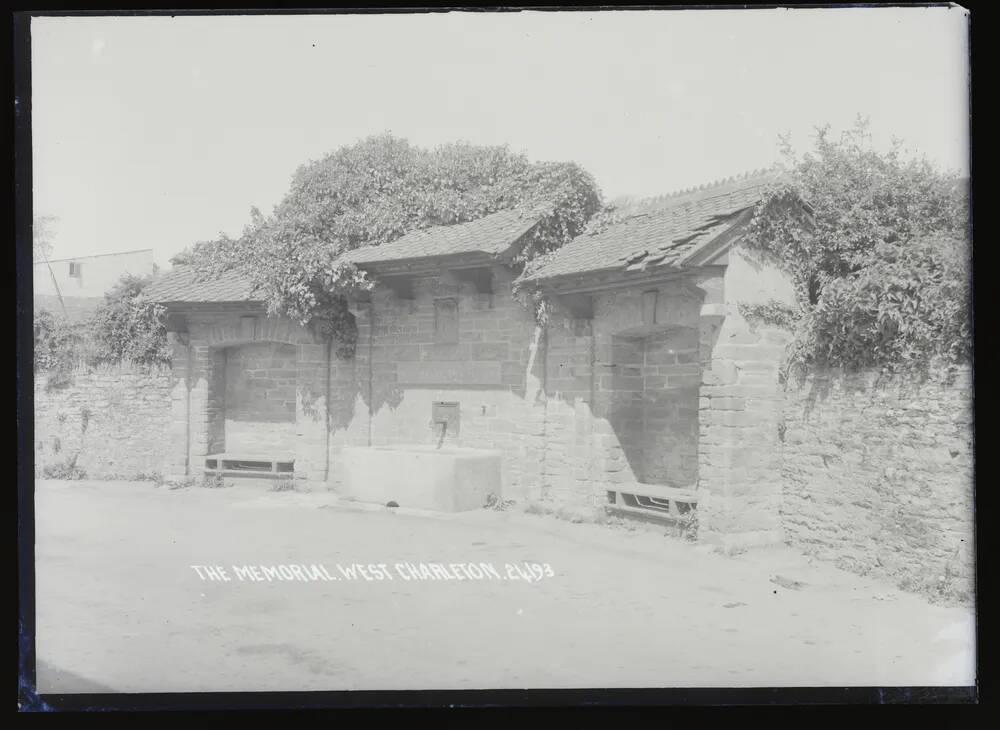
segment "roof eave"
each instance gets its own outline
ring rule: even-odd
[[[442,269],[475,268],[501,263],[509,263],[511,259],[511,249],[497,253],[480,251],[394,259],[366,262],[351,262],[353,265],[377,275],[402,274],[432,274]]]
[[[262,300],[231,300],[209,301],[173,300],[175,301],[156,301],[156,303],[171,311],[190,310],[207,310],[215,308],[220,308],[228,310],[238,309],[242,308],[247,309],[258,309],[266,307],[266,303]]]
[[[522,280],[523,285],[532,287],[544,294],[588,293],[639,285],[645,285],[682,278],[690,274],[688,270],[672,266],[661,266],[629,271],[619,268],[607,268],[584,272],[578,272],[543,278]]]

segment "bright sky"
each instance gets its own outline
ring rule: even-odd
[[[536,160],[574,160],[593,173],[606,196],[660,194],[775,163],[778,134],[790,133],[796,146],[805,148],[818,124],[843,129],[859,114],[870,117],[875,140],[884,145],[893,136],[945,167],[968,174],[968,88],[967,13],[959,8],[840,8],[836,9],[476,13],[146,18],[33,18],[32,27],[34,213],[58,216],[53,257],[153,248],[160,264],[192,242],[240,232],[253,204],[268,213],[284,194],[297,166],[371,134],[389,131],[424,147],[455,140],[508,145]]]

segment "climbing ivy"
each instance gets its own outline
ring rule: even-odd
[[[792,328],[800,317],[800,312],[793,307],[777,300],[770,300],[763,302],[739,302],[738,309],[740,316],[753,326],[760,325],[784,328]]]

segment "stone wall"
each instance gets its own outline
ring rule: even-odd
[[[801,382],[789,384],[784,398],[781,455],[782,498],[781,515],[787,540],[800,549],[855,572],[888,577],[908,589],[958,597],[971,595],[974,578],[973,438],[971,373],[964,369],[952,378],[937,372],[922,384],[909,378],[880,379],[878,372],[846,376],[835,372],[818,373]]]
[[[76,457],[76,464],[89,478],[134,478],[141,474],[149,475],[163,470],[170,453],[171,378],[170,369],[116,366],[75,370],[69,386],[47,391],[45,373],[39,373],[34,386],[34,428],[36,473],[42,474],[46,466],[56,466]]]

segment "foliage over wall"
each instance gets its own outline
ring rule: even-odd
[[[797,336],[791,354],[792,364],[858,368],[877,366],[898,369],[926,366],[930,361],[966,362],[971,354],[970,267],[971,244],[968,235],[968,198],[965,184],[954,175],[941,172],[925,160],[905,158],[897,142],[885,153],[873,148],[867,122],[859,119],[854,128],[833,139],[827,127],[817,131],[814,151],[798,158],[785,140],[783,147],[787,170],[778,183],[772,185],[757,208],[744,239],[746,250],[774,260],[791,275],[798,292]]]
[[[51,389],[65,386],[69,382],[71,370],[80,362],[87,359],[87,351],[94,349],[87,326],[69,323],[63,316],[42,309],[34,312],[34,362],[36,372],[47,372],[46,388]]]
[[[505,147],[453,143],[427,151],[386,133],[341,148],[322,159],[302,166],[294,176],[290,191],[268,218],[254,208],[249,223],[238,240],[225,237],[197,245],[172,260],[176,264],[193,264],[207,277],[232,268],[248,274],[268,303],[269,312],[316,326],[350,352],[354,342],[353,321],[347,311],[345,296],[373,285],[363,273],[351,266],[336,265],[335,260],[343,251],[390,242],[415,229],[470,221],[501,210],[545,204],[551,212],[534,231],[521,256],[523,261],[558,247],[580,233],[591,216],[601,207],[601,194],[592,176],[574,163],[535,163]]]
[[[143,299],[142,292],[152,278],[125,274],[105,296],[105,302],[95,313],[92,320],[94,335],[98,348],[96,359],[101,362],[110,363],[128,361],[144,364],[169,364],[170,356],[163,319],[165,312],[163,306]]]
[[[163,319],[164,311],[162,307],[143,298],[142,291],[152,278],[125,274],[105,296],[105,300],[90,318],[82,322],[70,322],[60,314],[41,309],[34,314],[34,342],[36,371],[48,373],[46,386],[50,389],[68,385],[71,371],[80,364],[92,367],[103,364],[131,363],[141,365],[169,364],[170,356]]]

